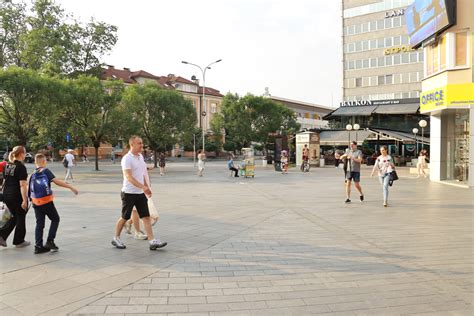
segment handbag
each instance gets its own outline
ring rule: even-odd
[[[11,212],[7,206],[4,202],[0,202],[0,229],[3,229],[9,222],[13,216]]]
[[[399,179],[397,172],[394,170],[390,172],[390,180],[395,181]]]

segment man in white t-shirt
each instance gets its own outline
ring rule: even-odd
[[[71,181],[71,182],[75,182],[74,181],[72,173],[72,169],[75,164],[75,161],[74,152],[72,149],[68,149],[67,153],[64,157],[64,159],[68,162],[67,164],[65,180],[63,181],[68,182],[69,178]]]
[[[134,206],[143,222],[149,245],[150,250],[155,250],[159,248],[165,247],[167,243],[154,238],[148,206],[148,199],[152,196],[146,164],[141,154],[143,147],[143,142],[141,138],[137,136],[132,136],[129,140],[130,150],[122,159],[121,163],[123,174],[123,186],[121,191],[122,207],[122,214],[116,225],[115,231],[115,235],[112,241],[112,245],[120,249],[126,249],[125,245],[120,239],[120,235],[125,223],[130,219]]]

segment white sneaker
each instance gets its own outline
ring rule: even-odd
[[[162,242],[158,239],[154,239],[149,242],[150,246],[149,247],[150,250],[156,250],[156,249],[165,247],[167,244],[167,242]]]
[[[146,240],[148,238],[147,235],[140,231],[141,232],[136,232],[134,235],[134,239],[141,240]]]
[[[120,238],[114,237],[112,241],[111,240],[112,245],[119,249],[124,249],[126,248],[125,244],[119,239]]]

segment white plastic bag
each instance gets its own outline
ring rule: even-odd
[[[159,217],[159,215],[156,207],[152,199],[150,198],[148,198],[148,205],[151,221],[152,225],[155,225],[157,221],[158,223]]]
[[[5,227],[12,218],[13,216],[11,212],[8,208],[4,202],[0,202],[0,229]]]

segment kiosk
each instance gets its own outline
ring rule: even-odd
[[[297,167],[300,167],[302,163],[302,153],[305,144],[309,149],[310,154],[309,159],[310,166],[320,167],[320,138],[318,133],[312,132],[305,132],[296,134],[296,163]]]

